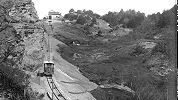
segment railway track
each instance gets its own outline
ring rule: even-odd
[[[53,94],[57,100],[62,100],[60,99],[64,100],[68,100],[66,99],[65,98],[55,84],[53,79],[51,78],[53,77],[46,77],[47,79],[48,84],[52,92],[52,96],[51,98],[49,94],[47,94],[50,99],[51,100],[53,100]]]

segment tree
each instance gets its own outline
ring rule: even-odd
[[[84,12],[86,13],[85,14],[89,15],[90,16],[94,15],[93,14],[93,11],[92,10],[88,10]]]
[[[92,18],[90,26],[91,27],[95,24],[97,24],[96,18],[94,18],[96,17]]]
[[[82,14],[84,12],[81,10],[77,10],[77,14]]]
[[[73,8],[69,10],[69,13],[74,13],[75,11]]]
[[[103,16],[102,15],[102,19],[109,23],[111,26],[115,26],[119,24],[119,21],[118,16],[117,16],[112,12],[109,11],[108,14],[107,14]]]
[[[141,24],[145,17],[145,14],[143,13],[137,12],[134,10],[132,10],[130,9],[124,12],[122,8],[119,13],[117,12],[108,12],[108,14],[104,14],[106,15],[102,16],[102,19],[109,23],[111,26],[117,26],[121,24],[123,24],[123,26],[125,26],[129,28],[135,28]]]
[[[78,16],[78,15],[73,14],[69,13],[70,14],[65,14],[64,17],[66,19],[71,20],[69,21],[76,20]]]
[[[174,24],[176,20],[175,19],[175,14],[173,8],[174,10],[174,6],[172,9],[164,11],[163,12],[160,16],[158,22],[157,21],[157,26],[161,28],[166,27],[170,25],[174,26],[176,24]]]
[[[76,23],[79,24],[84,25],[87,21],[85,17],[81,15],[79,15],[79,17],[77,19]]]

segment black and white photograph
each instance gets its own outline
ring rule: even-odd
[[[177,100],[178,94],[177,58],[177,0],[0,0],[0,100]]]

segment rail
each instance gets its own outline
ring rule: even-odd
[[[50,88],[52,91],[52,96],[54,93],[54,97],[55,96],[57,100],[61,100],[58,98],[58,96],[63,98],[64,100],[68,100],[66,99],[65,98],[61,93],[55,84],[51,76],[50,80],[51,78],[52,87],[50,84],[48,76],[47,78],[46,76],[48,84]],[[57,90],[55,91],[58,92],[59,95],[56,95],[53,90]],[[53,86],[54,86],[54,87],[53,88]],[[52,99],[53,99],[53,98],[52,97]]]

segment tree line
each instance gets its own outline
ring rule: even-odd
[[[119,25],[122,25],[123,27],[132,28],[136,28],[142,24],[149,23],[155,24],[157,26],[155,27],[161,28],[165,26],[171,25],[174,26],[175,18],[174,18],[176,13],[175,11],[176,5],[169,10],[164,10],[163,13],[157,12],[159,13],[156,13],[146,16],[144,12],[143,14],[142,12],[129,9],[130,10],[125,11],[122,9],[118,12],[112,12],[110,11],[106,14],[102,16],[98,15],[100,14],[95,13],[91,10],[79,10],[75,11],[73,8],[69,10],[69,13],[65,14],[64,17],[66,19],[71,20],[69,21],[76,20],[77,25],[78,24],[82,24],[83,25],[88,22],[91,21],[93,21],[94,22],[96,18],[99,18],[104,20],[109,23],[111,27],[115,27]],[[152,22],[149,22],[150,21]]]

